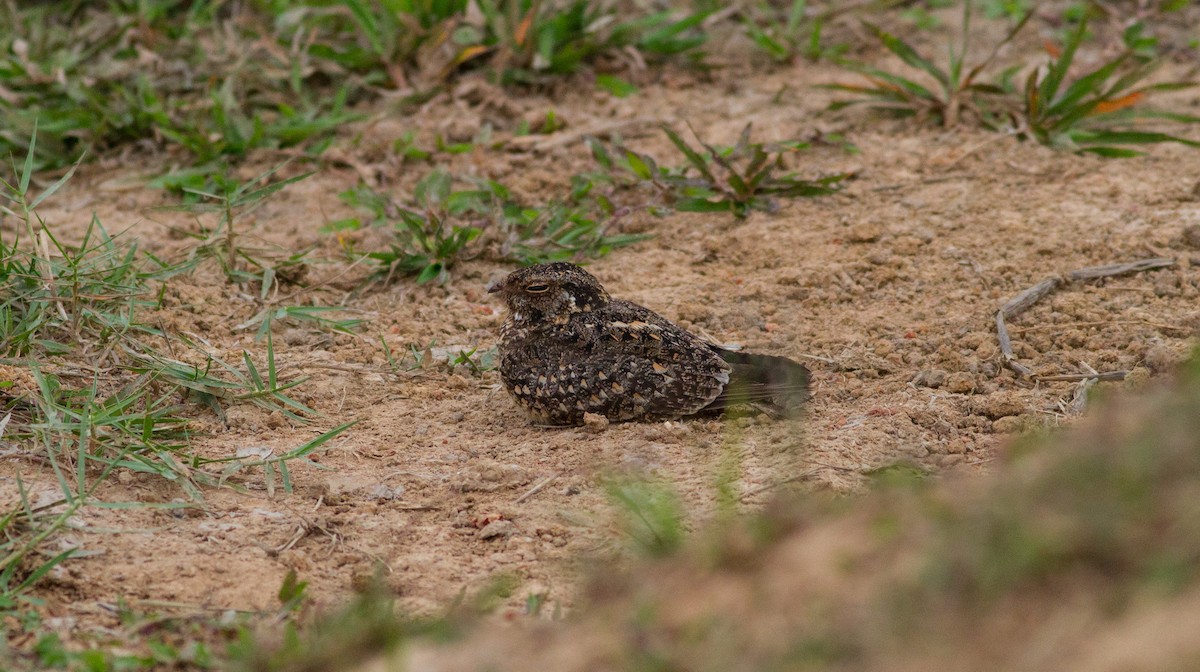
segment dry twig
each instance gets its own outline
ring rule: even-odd
[[[1132,262],[1083,268],[1070,272],[1069,277],[1074,281],[1096,279],[1174,266],[1175,260],[1167,258],[1152,258]]]
[[[540,481],[514,501],[514,503],[518,504],[522,503],[541,491],[555,479],[560,475],[556,472],[555,472]]]
[[[1038,376],[1030,369],[1017,361],[1006,322],[1024,312],[1063,285],[1062,277],[1052,276],[1022,291],[1003,304],[995,314],[995,321],[1000,349],[1006,366],[1021,376],[1032,378],[1038,381],[1082,381],[1070,408],[1081,410],[1086,401],[1086,390],[1098,380],[1121,380],[1128,373],[1123,371],[1100,373],[1084,365],[1088,373],[1050,376]],[[1174,266],[1175,261],[1164,256],[1124,263],[1082,268],[1069,273],[1067,277],[1075,282],[1109,277]],[[1038,326],[1021,330],[1026,331],[1042,327]],[[1093,323],[1097,326],[1108,323]]]

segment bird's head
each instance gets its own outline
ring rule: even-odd
[[[511,319],[533,325],[545,323],[565,323],[573,313],[587,312],[601,308],[609,302],[610,297],[596,278],[575,264],[564,262],[555,262],[527,267],[513,272],[501,280],[492,282],[488,287],[488,293],[499,293],[511,312]]]

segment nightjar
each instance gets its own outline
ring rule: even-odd
[[[611,421],[676,419],[685,416],[747,406],[780,415],[795,409],[808,397],[809,371],[802,365],[783,357],[735,352],[707,342],[647,308],[622,299],[612,299],[595,277],[574,264],[559,262],[525,267],[488,286],[489,293],[500,293],[511,312],[500,330],[499,369],[506,389],[537,423],[553,425],[582,425],[585,413],[599,414]]]

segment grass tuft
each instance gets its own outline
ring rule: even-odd
[[[377,263],[375,279],[388,282],[397,277],[413,275],[418,283],[446,281],[454,262],[483,254],[494,260],[524,264],[599,256],[647,238],[643,235],[608,233],[608,229],[624,214],[604,196],[595,191],[593,178],[575,175],[569,195],[543,204],[524,204],[505,186],[492,180],[461,180],[438,168],[418,181],[411,204],[398,204],[389,197],[362,185],[341,194],[342,200],[367,213],[368,217],[342,219],[327,229],[331,232],[355,230],[368,226],[389,227],[394,235],[387,250],[362,252],[349,248],[352,257],[364,256]],[[456,188],[467,181],[469,188]]]
[[[992,98],[1005,92],[1002,86],[980,80],[981,73],[992,63],[1003,46],[1011,42],[1033,16],[1032,11],[1026,12],[994,47],[988,57],[968,70],[965,62],[971,39],[972,2],[968,1],[963,4],[961,32],[962,40],[956,49],[952,43],[948,48],[948,61],[945,67],[940,66],[901,38],[872,23],[864,22],[866,29],[889,51],[909,66],[921,72],[935,84],[931,86],[914,79],[851,60],[840,60],[839,64],[864,76],[869,84],[830,84],[822,88],[857,94],[863,98],[835,102],[830,107],[831,111],[862,103],[898,115],[932,119],[945,128],[957,126],[968,112],[979,118],[988,113]]]
[[[343,423],[296,448],[247,456],[203,457],[192,450],[192,419],[211,410],[222,418],[224,405],[253,404],[299,425],[318,415],[289,394],[304,381],[280,369],[268,330],[264,361],[243,350],[238,362],[227,362],[207,345],[149,320],[146,313],[160,309],[169,278],[194,266],[189,260],[173,266],[141,251],[118,236],[111,236],[95,215],[77,243],[62,240],[37,209],[71,177],[71,170],[40,193],[33,193],[36,137],[11,179],[0,179],[0,207],[17,221],[23,236],[0,240],[0,380],[6,404],[0,427],[5,443],[17,447],[21,454],[50,466],[60,495],[51,502],[35,501],[19,479],[19,502],[10,510],[0,511],[0,614],[23,613],[31,607],[30,588],[80,549],[46,554],[46,542],[69,525],[86,507],[150,507],[153,503],[104,501],[96,494],[114,473],[149,474],[178,486],[191,500],[203,499],[203,488],[237,484],[235,473],[259,472],[269,492],[292,489],[291,465],[302,463],[354,423]],[[292,180],[265,186],[245,185],[224,200],[226,216],[238,208],[251,208]],[[60,649],[52,639],[43,641],[46,656]],[[233,240],[230,218],[225,229]]]
[[[826,84],[829,89],[857,94],[862,97],[834,102],[829,108],[835,110],[858,104],[900,115],[932,120],[949,129],[971,118],[979,125],[1053,147],[1107,157],[1131,157],[1143,153],[1132,147],[1170,142],[1199,147],[1200,142],[1163,129],[1168,126],[1197,124],[1200,117],[1162,111],[1143,105],[1152,94],[1196,87],[1194,80],[1146,83],[1161,62],[1155,55],[1155,39],[1145,36],[1143,23],[1132,24],[1122,36],[1123,51],[1082,75],[1072,75],[1077,53],[1089,35],[1087,13],[1082,13],[1060,47],[1048,47],[1051,57],[1048,63],[1030,70],[1021,93],[1011,83],[1022,64],[1005,69],[989,82],[981,78],[1003,46],[1011,42],[1034,15],[1027,10],[984,60],[967,71],[964,64],[971,40],[971,20],[974,3],[964,2],[960,46],[950,45],[948,66],[940,67],[904,40],[866,21],[864,25],[890,52],[912,68],[924,74],[924,81],[844,59],[840,64],[865,76],[868,84]]]
[[[772,143],[751,143],[750,138],[751,127],[747,124],[734,147],[719,148],[704,142],[693,130],[701,149],[694,148],[672,129],[664,126],[663,131],[686,160],[685,166],[678,168],[663,168],[650,156],[624,146],[616,146],[616,156],[596,140],[591,141],[593,156],[604,170],[633,177],[633,182],[651,186],[661,200],[662,206],[680,211],[730,213],[740,218],[747,216],[751,210],[777,211],[779,198],[813,197],[835,193],[850,174],[835,174],[815,179],[803,179],[793,172],[787,172],[784,157],[810,147],[809,142],[787,141]]]
[[[624,58],[639,63],[676,59],[698,63],[707,37],[702,25],[708,13],[647,9],[631,13],[612,3],[572,0],[561,4],[528,0],[455,0],[371,2],[360,0],[266,0],[248,3],[116,2],[102,3],[5,3],[0,6],[0,55],[0,114],[7,120],[0,132],[0,155],[25,148],[40,120],[43,142],[36,153],[39,168],[65,166],[85,148],[99,152],[127,143],[182,149],[200,164],[240,158],[257,149],[285,150],[319,156],[346,123],[363,117],[353,106],[400,90],[416,101],[427,97],[464,70],[483,70],[502,83],[540,86],[596,66],[610,69]]]
[[[1200,147],[1200,142],[1169,133],[1144,128],[1139,122],[1162,121],[1190,124],[1200,123],[1200,116],[1169,113],[1143,106],[1144,100],[1155,92],[1175,91],[1195,87],[1198,83],[1191,81],[1144,83],[1160,64],[1159,60],[1139,54],[1139,42],[1128,40],[1123,52],[1088,72],[1068,81],[1075,57],[1087,34],[1087,21],[1082,19],[1067,38],[1061,49],[1046,66],[1035,69],[1026,79],[1022,109],[1014,117],[1015,134],[1020,138],[1031,139],[1046,145],[1115,158],[1136,156],[1144,153],[1129,147],[1170,142]]]

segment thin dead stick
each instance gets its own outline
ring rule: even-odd
[[[738,501],[743,502],[754,496],[784,485],[804,480],[808,477],[818,473],[821,469],[812,469],[803,473],[771,483],[756,488],[739,496]]]
[[[833,359],[809,354],[800,353],[795,356],[799,357],[833,365],[838,365],[837,361]]]
[[[1002,353],[1005,366],[1019,375],[1027,377],[1033,377],[1033,371],[1019,362],[1016,357],[1013,351],[1011,341],[1005,321],[1003,310],[997,312],[995,317],[998,337]]]
[[[1153,294],[1156,289],[1149,287],[1139,287],[1110,285],[1105,286],[1108,291],[1126,291]]]
[[[348,274],[369,257],[362,256],[334,275],[319,282],[313,285],[306,286],[282,297],[276,297],[271,302],[272,305],[278,305],[287,302],[301,294],[330,285],[335,281]]]
[[[1110,381],[1119,381],[1125,379],[1130,371],[1124,370],[1099,373],[1063,374],[1044,376],[1036,376],[1037,381],[1050,382],[1074,382],[1087,380]]]
[[[310,532],[310,528],[303,522],[297,526],[297,530],[289,541],[276,549],[263,549],[268,551],[268,555],[272,557],[276,556],[290,549]]]
[[[421,377],[429,373],[425,370],[418,369],[408,370],[397,370],[391,367],[344,364],[329,364],[314,362],[297,362],[287,362],[291,366],[304,370],[314,369],[340,371],[356,373],[370,373],[400,377],[405,376],[412,378]],[[399,398],[408,398],[401,395]]]
[[[559,476],[558,472],[555,472],[543,479],[532,487],[513,502],[519,504],[527,500],[541,491],[554,480]]]
[[[1019,375],[1031,378],[1033,378],[1034,374],[1033,370],[1025,366],[1015,359],[1005,361],[1006,366]]]
[[[1115,320],[1111,321],[1099,321],[1043,324],[1026,327],[1016,327],[1011,330],[1017,333],[1025,333],[1035,331],[1051,330],[1073,328],[1080,328],[1097,327],[1113,325],[1144,325],[1163,330],[1182,331],[1190,331],[1185,327],[1169,325],[1143,320]]]
[[[1060,286],[1063,281],[1058,277],[1050,277],[1019,293],[1003,305],[1000,309],[1005,318],[1011,319],[1028,309]]]
[[[233,608],[225,606],[206,606],[202,604],[160,600],[145,599],[145,600],[132,599],[127,601],[127,606],[148,607],[163,609],[174,609],[201,612],[225,612],[230,611],[241,614],[260,615],[270,612]],[[110,603],[101,602],[96,604],[97,608],[114,613],[120,613],[128,608]]]
[[[1074,392],[1073,397],[1068,406],[1068,410],[1075,415],[1079,415],[1083,413],[1087,404],[1089,391],[1096,385],[1097,380],[1094,376],[1080,382]]]
[[[804,459],[803,461],[809,464],[815,465],[819,467],[853,474],[862,475],[862,470],[820,462],[808,459]]]
[[[996,312],[995,319],[1000,349],[1006,361],[1011,361],[1015,359],[1010,336],[1005,321],[1004,310]]]
[[[1145,271],[1174,266],[1176,262],[1172,259],[1159,257],[1120,264],[1115,264],[1083,268],[1070,272],[1069,277],[1075,281],[1095,279]]]
[[[578,130],[562,132],[547,136],[532,135],[515,137],[508,140],[507,146],[513,149],[523,151],[543,152],[557,147],[570,145],[590,136],[610,136],[614,133],[633,127],[654,125],[661,122],[657,119],[644,117],[640,118],[598,122]]]
[[[963,464],[971,466],[975,466],[988,463],[994,461],[996,458],[993,456],[963,462]]]
[[[871,188],[870,191],[875,192],[891,191],[899,189],[921,185],[935,184],[940,183],[958,180],[967,180],[976,178],[975,173],[962,173],[951,175],[942,175],[919,180],[914,180],[909,182],[889,184]]]
[[[946,165],[940,168],[945,172],[947,172],[956,167],[956,166],[979,150],[997,141],[1006,139],[1009,135],[1005,134],[996,134],[983,141],[982,141],[967,149],[959,156]]]
[[[1059,277],[1050,277],[1022,291],[1002,305],[995,316],[998,339],[1005,365],[1016,373],[1041,381],[1062,380],[1100,380],[1099,376],[1114,374],[1098,374],[1093,370],[1083,377],[1035,376],[1032,370],[1018,362],[1013,351],[1010,335],[1005,321],[1022,313],[1063,285],[1063,279]],[[1090,280],[1174,266],[1176,261],[1165,256],[1124,263],[1082,268],[1069,273],[1067,277],[1072,281]],[[1060,325],[1040,325],[1020,330],[1024,332],[1037,328],[1061,328]],[[1149,324],[1158,328],[1175,329],[1166,325]],[[1125,377],[1123,372],[1119,378],[1105,378],[1118,380]],[[1106,325],[1112,323],[1102,322],[1095,325]],[[1071,404],[1083,403],[1077,399]],[[1082,393],[1086,397],[1086,389]]]

